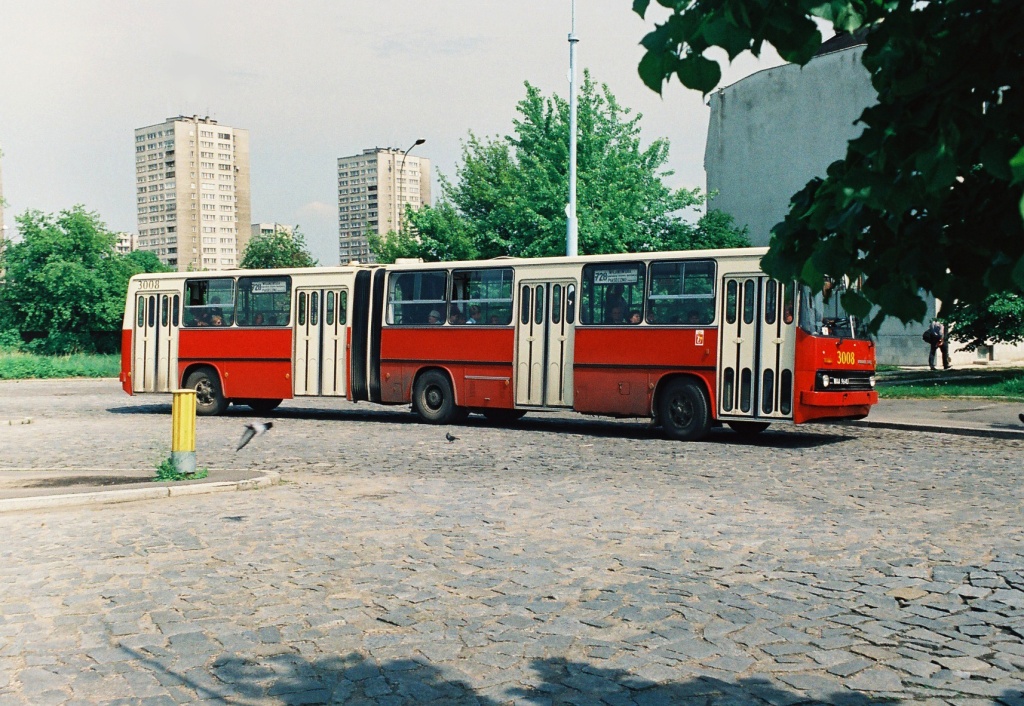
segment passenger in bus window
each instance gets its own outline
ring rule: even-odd
[[[793,302],[791,297],[787,299],[784,308],[783,320],[785,324],[791,324],[794,319],[794,307]]]
[[[253,320],[253,325],[259,326],[264,325],[265,321],[263,313],[257,313]]]
[[[622,306],[618,304],[612,306],[606,318],[606,324],[621,324],[626,322],[625,315],[626,308],[623,302]]]
[[[478,324],[481,314],[481,308],[477,305],[473,305],[469,307],[469,316],[464,323],[471,324]]]
[[[630,313],[628,321],[629,324],[640,324],[642,320],[642,316],[640,311],[635,310]]]
[[[498,315],[496,314],[495,314],[490,316],[489,323],[491,325],[502,325]]]
[[[623,323],[627,307],[627,303],[623,295],[624,288],[622,284],[614,284],[609,287],[606,295],[605,310],[605,323]],[[616,317],[616,309],[618,310]]]
[[[427,323],[433,325],[442,323],[441,318],[440,312],[436,310],[431,310],[428,315]]]
[[[466,323],[466,319],[462,313],[458,308],[454,308],[449,318],[449,323],[453,325],[461,325]]]
[[[212,314],[210,317],[210,325],[219,327],[224,325],[223,317],[219,314]]]

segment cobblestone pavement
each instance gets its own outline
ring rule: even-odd
[[[515,429],[474,422],[451,430],[461,439],[447,444],[443,429],[419,424],[404,409],[286,402],[270,434],[233,453],[245,414],[199,420],[199,465],[280,470],[286,483],[270,489],[98,507],[0,515],[0,705],[124,703],[569,704],[872,704],[896,700],[934,704],[1024,704],[1024,542],[1021,475],[1024,443],[1012,441],[823,426],[770,431],[751,443],[724,429],[702,444],[669,443],[640,423],[530,415]],[[0,420],[31,418],[33,423],[0,427],[0,468],[134,468],[154,465],[168,451],[170,418],[167,397],[129,398],[105,381],[0,383]]]

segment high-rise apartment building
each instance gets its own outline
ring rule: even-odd
[[[368,245],[367,233],[384,234],[393,231],[399,231],[406,205],[418,208],[430,202],[430,160],[393,148],[364,149],[361,154],[338,158],[339,244],[340,262],[344,264],[350,260],[373,261]]]
[[[249,240],[251,218],[250,195],[249,138],[247,130],[225,126],[208,117],[178,116],[159,124],[135,129],[137,211],[138,215],[138,249],[155,253],[163,262],[180,270],[216,270],[236,267]]]

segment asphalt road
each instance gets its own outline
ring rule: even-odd
[[[506,429],[472,420],[447,443],[444,428],[421,425],[405,409],[318,402],[287,402],[276,417],[273,431],[234,453],[246,414],[199,420],[198,464],[222,470],[277,470],[285,482],[272,488],[134,503],[0,514],[0,704],[193,703],[503,704],[867,704],[897,699],[933,704],[1024,704],[1024,535],[1021,520],[1024,442],[851,427],[810,426],[770,431],[750,443],[723,429],[701,444],[672,443],[639,422],[533,415]],[[12,469],[130,471],[154,467],[167,453],[171,434],[167,397],[128,398],[111,381],[0,383],[0,474]]]

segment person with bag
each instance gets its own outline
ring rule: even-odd
[[[936,351],[941,350],[943,369],[950,369],[949,347],[946,328],[944,324],[937,320],[933,320],[931,326],[923,332],[922,338],[930,347],[928,362],[931,370],[936,370]]]

